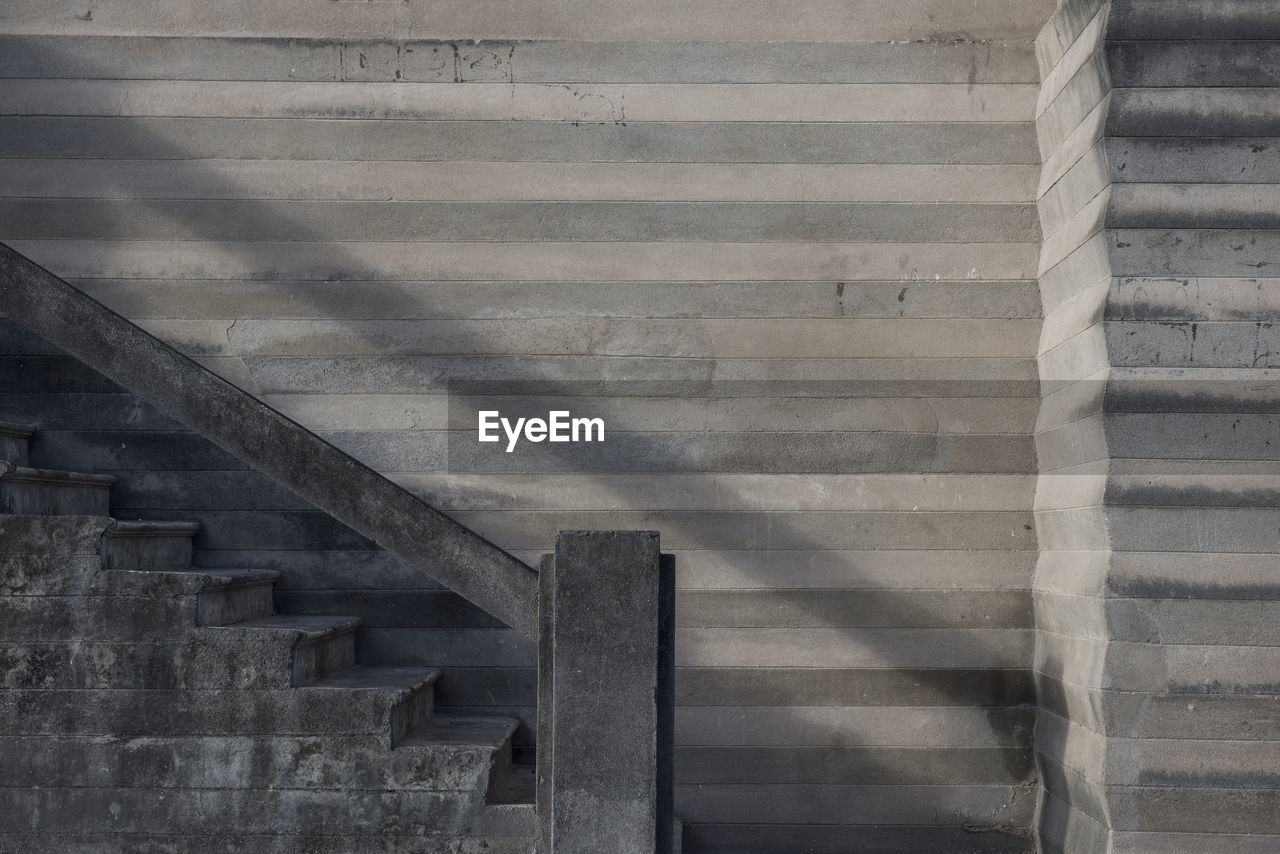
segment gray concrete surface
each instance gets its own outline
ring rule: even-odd
[[[396,838],[400,849],[532,851],[535,840],[532,805],[507,796],[502,806],[490,806],[491,794],[509,789],[511,745],[519,720],[432,715],[437,670],[419,667],[368,667],[355,664],[358,617],[274,614],[270,590],[281,573],[261,570],[195,570],[190,565],[197,523],[118,520],[99,514],[63,497],[35,508],[20,494],[0,519],[4,585],[0,589],[0,725],[6,819],[0,821],[0,850],[139,850],[160,827],[172,850],[189,850],[230,831],[218,844],[248,850],[320,850],[308,839],[317,834],[366,851],[369,837]],[[27,458],[32,429],[5,424],[8,473],[31,471],[11,466]],[[104,492],[112,479],[48,471],[45,481],[83,481]]]
[[[1064,372],[1104,359],[1106,338],[1069,344],[1106,299],[1063,300],[1106,259],[1091,210],[1075,215],[1107,177],[1101,143],[1087,131],[1040,149],[1034,132],[1038,83],[1032,40],[1052,3],[804,4],[719,15],[708,3],[671,4],[658,14],[585,15],[583,4],[335,4],[301,16],[241,7],[190,12],[96,6],[92,21],[55,7],[18,5],[1,57],[0,235],[165,340],[527,560],[558,527],[658,527],[678,560],[677,809],[686,820],[687,851],[1030,850],[1036,365],[1044,334]],[[531,723],[533,647],[94,374],[15,337],[0,370],[15,411],[38,406],[48,429],[32,454],[117,474],[117,506],[154,519],[198,519],[194,563],[280,570],[278,604],[365,621],[359,652],[366,663],[443,666],[436,698],[445,709],[511,711]],[[597,397],[618,427],[619,444],[603,457],[477,459],[450,469],[446,445],[465,428],[441,401],[450,378],[582,380],[587,388],[553,389],[568,399]],[[1067,134],[1093,120],[1092,80],[1048,78],[1045,123]],[[1073,418],[1043,425],[1040,444],[1073,462],[1106,449]],[[1074,543],[1076,518],[1053,528],[1048,512],[1071,513],[1075,491],[1041,514],[1041,539]],[[603,381],[673,379],[657,398]],[[1076,40],[1069,23],[1090,17],[1074,7],[1060,21],[1059,50]],[[1046,252],[1031,207],[1040,198]]]
[[[1249,569],[1273,553],[1272,423],[1268,415],[1269,311],[1266,294],[1274,240],[1267,206],[1273,79],[1262,68],[1275,36],[1258,3],[1158,5],[1137,0],[1063,5],[1037,42],[1044,79],[1039,127],[1046,161],[1040,212],[1046,235],[1040,282],[1046,317],[1041,339],[1040,374],[1059,389],[1042,403],[1037,445],[1042,469],[1035,502],[1041,553],[1035,582],[1036,670],[1041,706],[1036,745],[1046,793],[1039,827],[1044,851],[1171,851],[1273,847],[1280,832],[1273,803],[1275,780],[1250,758],[1267,756],[1274,733],[1263,723],[1275,701],[1274,636],[1269,627],[1273,588]]]

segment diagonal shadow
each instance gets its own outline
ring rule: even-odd
[[[1004,636],[963,635],[963,643],[952,642],[975,667],[898,667],[902,635],[877,628],[988,628],[978,610],[960,617],[943,596],[880,596],[871,609],[848,598],[836,609],[816,597],[792,597],[790,611],[781,614],[753,613],[731,592],[718,607],[685,613],[684,629],[704,628],[696,622],[745,622],[761,631],[773,628],[769,621],[834,630],[878,667],[826,668],[781,668],[796,701],[775,707],[782,709],[854,707],[870,698],[884,702],[896,696],[926,705],[981,708],[987,716],[990,745],[1004,745],[995,758],[1002,768],[983,765],[978,782],[967,780],[960,787],[988,784],[1020,788],[1034,785],[1029,739],[1032,714],[1029,653],[1025,668],[980,666],[1008,659]],[[858,735],[843,721],[816,727],[815,743],[761,750],[717,764],[711,753],[726,752],[726,745],[682,745],[678,753],[678,784],[684,797],[696,797],[703,786],[741,785],[744,799],[752,786],[784,779],[783,785],[864,784],[892,789],[893,797],[936,827],[964,828],[972,833],[974,851],[1030,850],[1024,824],[1030,817],[1022,808],[954,810],[936,803],[937,789],[913,789],[941,773],[967,773],[963,767],[909,767],[910,753],[854,749]],[[286,235],[290,241],[324,247],[323,258],[314,268],[327,286],[296,287],[288,297],[306,306],[307,316],[332,319],[355,338],[369,333],[358,324],[343,320],[351,315],[352,299],[348,287],[376,274],[367,257],[327,238],[325,231],[290,219],[287,206],[247,200],[235,209],[242,225],[261,239],[221,245],[235,265],[252,272],[254,281],[279,281],[280,273],[273,236]],[[636,383],[660,383],[645,396],[656,404],[721,392],[729,401],[769,391],[781,408],[807,397],[793,386],[764,383],[725,391],[712,359],[680,366],[673,378],[638,372],[611,383],[564,379],[562,369],[568,361],[532,360],[516,357],[491,361],[496,379],[536,382],[538,397],[583,400],[611,393],[635,396]],[[273,491],[251,472],[243,472],[227,482],[217,499],[245,509],[274,509],[308,519],[304,537],[291,539],[278,529],[254,531],[239,540],[229,530],[240,517],[203,513],[205,547],[227,542],[253,542],[258,550],[312,550],[314,556],[288,569],[295,575],[339,576],[319,566],[328,551],[345,554],[369,547],[286,496]],[[869,459],[859,448],[873,436],[845,432],[823,449],[830,468],[805,467],[801,455],[746,448],[733,471],[792,475],[842,471],[948,472],[953,444],[936,430],[903,434],[902,440]],[[578,450],[544,446],[545,456],[529,471],[551,470],[597,475],[593,488],[612,494],[618,506],[643,508],[650,497],[641,478],[609,476],[610,453],[633,462],[623,473],[704,471],[708,460],[695,444],[682,445],[660,434],[630,434],[624,448],[605,448],[605,459],[585,460]],[[701,713],[712,707],[731,709],[777,699],[777,686],[752,668],[685,667],[681,673],[678,690],[682,704]],[[83,157],[108,143],[112,152],[144,151],[157,160],[188,161],[189,154],[174,140],[157,134],[153,122],[129,118],[98,121],[110,138],[68,138],[51,119],[31,142],[34,157],[47,148],[77,151]],[[136,455],[95,456],[92,431],[74,428],[64,431],[82,435],[46,452],[67,451],[85,461],[139,469],[122,477],[122,487],[148,515],[192,516],[190,509],[166,510],[157,494],[178,479],[149,484],[145,448]],[[147,194],[149,188],[121,185],[119,195],[139,200],[150,211],[146,222],[95,223],[107,239],[136,240],[141,226],[162,235],[202,241],[208,220]],[[805,556],[830,551],[830,544],[789,514],[769,513],[768,530],[748,530],[762,549]],[[454,707],[486,706],[527,707],[532,704],[532,649],[508,640],[484,651],[501,669],[525,662],[523,680],[505,685],[507,703],[455,702]],[[46,213],[58,208],[32,199],[28,205],[7,208],[12,215],[0,224],[0,240],[19,242],[37,235],[76,239]],[[457,350],[472,354],[491,353],[490,343],[465,320],[441,311],[431,324],[434,335],[455,342]],[[685,506],[749,506],[753,499],[726,478],[687,491],[680,499]],[[400,386],[439,390],[454,359],[442,358],[402,366],[395,379]],[[435,601],[434,628],[493,628],[493,622],[464,603]],[[667,539],[695,546],[708,538],[705,512],[662,515]],[[154,435],[150,452],[170,460],[176,455],[156,450],[173,428],[145,407],[127,403],[123,420]],[[857,840],[833,844],[831,835],[797,827],[787,852],[862,850]],[[231,374],[237,360],[244,368],[229,378],[261,396],[272,389],[257,382],[267,361],[233,356],[215,365]],[[241,186],[235,178],[212,168],[199,179],[207,197],[233,199],[252,196],[252,188]],[[29,51],[40,50],[45,67],[76,69],[77,76],[96,76],[80,56],[51,49],[50,40],[39,40]],[[452,436],[449,445],[397,446],[390,455],[406,456],[418,465],[439,467],[460,436]],[[286,594],[286,603],[320,608],[388,606],[389,598],[354,601],[344,595],[334,602]],[[239,467],[206,449],[195,455],[196,465],[186,474],[189,494],[201,489],[200,469]],[[975,394],[993,389],[976,385],[966,390],[944,381],[924,388],[898,386],[880,393]],[[1022,602],[1006,606],[1000,619],[1009,627],[1031,632],[1029,591]],[[366,644],[363,654],[389,660],[439,664],[438,660],[416,658],[432,651],[371,648]],[[776,569],[747,564],[738,566],[739,575],[754,576],[761,589],[774,587]],[[385,585],[395,578],[395,567],[372,558],[373,584]],[[475,701],[492,683],[479,690],[442,685],[446,698]],[[696,825],[689,833],[695,850],[719,850],[728,843],[703,837]],[[20,337],[11,326],[6,328],[12,351],[40,351],[40,343]],[[923,825],[915,838],[921,851],[944,843]],[[1025,436],[1010,437],[1010,459],[1020,459],[1019,442],[1030,442],[1030,425]],[[397,614],[391,619],[423,628],[423,614]],[[794,718],[778,724],[814,733],[813,723]],[[868,393],[867,383],[851,382],[845,387],[850,397]],[[591,515],[565,510],[552,527]],[[1009,396],[1036,394],[1033,386],[1008,385]],[[1034,538],[1013,530],[1028,552],[1034,554]],[[483,512],[464,516],[485,534]],[[427,492],[428,501],[458,501],[456,496]],[[1035,477],[1034,458],[1028,467],[1014,466],[1019,474]],[[375,447],[346,445],[352,451],[367,457]],[[180,454],[201,447],[197,440],[183,442]],[[782,851],[757,836],[760,851]],[[845,284],[832,282],[833,306]],[[324,436],[342,447],[344,437],[330,431]],[[378,612],[363,613],[371,625],[380,625]],[[462,455],[459,467],[483,465]],[[56,382],[28,386],[56,392]],[[347,575],[344,583],[358,587],[362,579]],[[308,425],[313,429],[324,417],[322,409]],[[801,443],[809,433],[795,430],[794,441]],[[925,760],[934,748],[922,748],[918,756]],[[431,240],[434,235],[425,232],[414,239]],[[317,551],[308,539],[329,547]],[[1025,516],[1028,529],[1032,514],[1028,505]],[[586,353],[569,357],[588,361]],[[1025,575],[1030,588],[1030,562]],[[525,700],[511,703],[524,691]]]

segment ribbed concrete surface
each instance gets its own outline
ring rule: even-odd
[[[1044,237],[1040,263],[1040,282],[1044,313],[1039,359],[1041,379],[1047,381],[1037,426],[1036,440],[1041,474],[1036,493],[1036,524],[1041,551],[1035,577],[1035,675],[1039,706],[1036,740],[1037,758],[1044,788],[1038,830],[1042,851],[1065,852],[1107,851],[1106,808],[1102,782],[1089,772],[1105,752],[1105,726],[1087,708],[1099,687],[1106,656],[1103,596],[1110,556],[1103,514],[1108,452],[1102,408],[1109,364],[1101,322],[1112,276],[1102,230],[1112,188],[1102,133],[1112,91],[1103,46],[1110,3],[1103,2],[1063,3],[1036,40],[1043,80],[1037,122],[1043,165],[1038,202]]]
[[[1041,705],[1036,742],[1046,792],[1039,828],[1045,851],[1263,851],[1277,846],[1276,777],[1265,768],[1277,733],[1266,723],[1276,708],[1274,581],[1262,567],[1273,565],[1275,497],[1270,341],[1274,225],[1268,200],[1274,193],[1274,74],[1266,67],[1274,46],[1274,10],[1262,2],[1159,4],[1139,0],[1063,4],[1037,42],[1045,84],[1039,128],[1046,165],[1041,184],[1041,216],[1046,234],[1040,274],[1046,319],[1041,341],[1040,374],[1057,390],[1042,403],[1037,441],[1041,467],[1036,503],[1041,554],[1036,577],[1036,673]]]
[[[287,17],[263,8],[191,12],[180,27],[163,7],[101,6],[84,22],[46,5],[16,6],[0,62],[0,237],[530,562],[561,528],[659,528],[678,565],[677,805],[690,851],[1028,850],[1032,815],[1031,708],[1034,431],[1038,389],[1036,65],[1030,40],[1051,11],[1045,2],[800,3],[784,10],[697,3],[636,10],[568,3],[438,6],[335,3]],[[364,659],[446,667],[436,697],[445,706],[531,713],[531,647],[444,591],[423,589],[362,540],[29,340],[8,368],[13,404],[53,413],[34,452],[119,473],[116,504],[152,517],[200,520],[197,562],[277,568],[287,610],[361,615]],[[457,451],[471,424],[444,400],[448,380],[553,379],[569,406],[599,406],[614,444],[573,454],[484,458]],[[637,380],[664,380],[657,397],[635,394]]]

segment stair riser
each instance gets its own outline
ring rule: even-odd
[[[258,584],[237,585],[227,589],[207,590],[200,595],[197,604],[197,624],[203,626],[226,626],[237,622],[270,616],[273,612],[273,582],[266,581]]]
[[[196,621],[198,625],[220,626],[270,616],[273,612],[273,587],[279,573],[264,571],[217,570],[209,571],[135,571],[113,570],[98,573],[93,579],[92,592],[106,596],[125,597],[162,601],[193,596],[197,604]]]
[[[355,664],[355,631],[352,630],[301,643],[294,649],[293,664],[293,685],[298,686],[305,685],[342,670]]]
[[[104,542],[104,568],[123,570],[168,570],[185,568],[191,566],[192,540],[190,536],[109,536]]]
[[[4,480],[0,480],[0,512],[11,514],[44,515],[109,515],[110,494],[108,486],[70,483]]]
[[[197,692],[166,690],[134,690],[122,685],[118,689],[50,690],[0,690],[0,731],[10,735],[65,733],[126,737],[153,736],[239,735],[244,733],[366,736],[391,732],[391,708],[399,700],[398,692],[291,689],[244,691],[209,690]],[[77,687],[69,682],[56,688]],[[8,653],[0,648],[0,660]]]
[[[111,788],[127,780],[131,786],[152,788],[285,789],[372,791],[456,791],[480,798],[488,782],[492,750],[484,747],[433,746],[388,752],[385,739],[377,737],[277,737],[256,735],[117,739],[69,737],[55,742],[43,737],[0,737],[0,759],[7,785],[18,786]]]

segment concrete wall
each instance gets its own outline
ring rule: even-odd
[[[1037,758],[1044,787],[1039,829],[1042,852],[1098,852],[1107,851],[1106,806],[1097,767],[1105,755],[1105,725],[1097,713],[1107,663],[1107,630],[1103,599],[1111,556],[1103,506],[1110,459],[1104,424],[1103,395],[1110,372],[1102,316],[1112,281],[1104,228],[1111,187],[1103,138],[1112,89],[1105,58],[1104,35],[1110,4],[1096,1],[1063,3],[1037,39],[1037,54],[1043,76],[1037,121],[1043,166],[1039,191],[1039,208],[1044,237],[1040,263],[1040,284],[1044,315],[1038,362],[1044,389],[1035,437],[1041,474],[1035,497],[1037,535],[1040,547],[1034,583],[1036,636],[1034,669],[1040,710],[1037,722]]]
[[[11,4],[0,74],[0,237],[526,559],[550,548],[555,528],[659,528],[678,565],[677,805],[694,851],[1027,850],[1034,799],[1030,678],[1038,331],[1035,105],[1038,75],[1030,40],[1051,11],[1043,2],[799,3],[780,9],[672,2],[662,14],[600,4],[391,4],[328,2],[316,9],[99,3],[92,12],[57,4]],[[276,561],[289,609],[357,613],[370,625],[360,654],[373,661],[421,661],[446,668],[441,691],[459,705],[516,708],[532,702],[532,651],[508,631],[430,591],[404,588],[393,567],[339,537],[325,546],[354,560],[339,573],[284,497],[269,499],[281,522],[274,531],[240,532],[226,509],[257,499],[215,471],[229,465],[150,464],[140,510],[198,511],[207,528],[201,562]],[[503,471],[445,471],[448,426],[447,379],[551,379],[560,393],[601,408],[617,437],[604,458],[521,456]],[[635,380],[664,380],[654,395],[638,395]]]
[[[1280,838],[1274,765],[1275,552],[1274,403],[1267,338],[1273,313],[1274,214],[1275,42],[1280,33],[1273,9],[1262,3],[1159,3],[1117,0],[1110,3],[1064,3],[1037,43],[1045,81],[1039,126],[1045,159],[1040,212],[1046,235],[1040,282],[1046,313],[1039,366],[1047,387],[1037,437],[1042,472],[1035,502],[1042,551],[1036,576],[1037,678],[1042,705],[1036,740],[1046,790],[1040,830],[1044,851],[1182,852],[1274,850]]]

